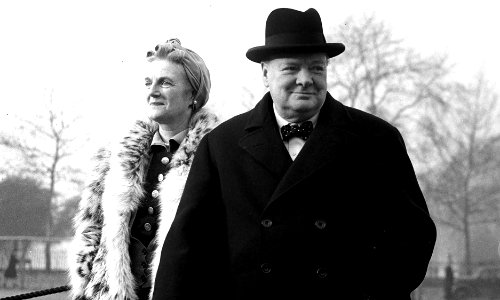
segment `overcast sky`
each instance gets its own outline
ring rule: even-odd
[[[97,127],[112,128],[123,120],[136,117],[145,103],[143,75],[139,69],[146,52],[160,42],[172,37],[178,37],[184,46],[193,50],[202,56],[210,69],[212,81],[211,105],[227,116],[240,112],[241,86],[248,86],[259,98],[263,93],[259,65],[246,60],[245,53],[248,48],[264,44],[265,21],[270,11],[278,7],[287,7],[303,10],[314,6],[321,15],[325,31],[330,32],[350,16],[357,18],[373,15],[391,29],[395,38],[402,38],[405,44],[423,55],[448,54],[450,61],[455,64],[454,75],[463,82],[471,81],[479,71],[483,71],[487,79],[498,88],[500,84],[500,48],[497,31],[500,25],[495,1],[372,1],[313,1],[209,1],[69,1],[13,0],[0,2],[0,119],[8,115],[29,115],[41,109],[40,104],[53,89],[55,101],[66,103],[67,109],[87,117],[87,126],[97,138]]]

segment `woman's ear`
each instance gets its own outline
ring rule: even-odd
[[[195,99],[196,94],[195,96],[195,94],[193,90],[192,97],[190,98],[191,102],[188,106],[188,107],[192,109],[193,113],[196,109],[196,107],[198,103],[197,102]]]

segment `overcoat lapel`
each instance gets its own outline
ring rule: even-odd
[[[320,112],[317,124],[310,137],[293,163],[283,177],[272,196],[268,204],[269,205],[282,196],[288,191],[313,174],[318,171],[324,166],[331,163],[336,160],[340,162],[345,154],[346,145],[350,142],[352,135],[345,130],[345,125],[350,121],[349,117],[342,104],[333,99],[328,93],[327,98]]]
[[[246,151],[260,164],[277,178],[281,178],[289,167],[292,161],[282,141],[277,128],[276,120],[272,111],[272,100],[268,92],[252,112],[245,128],[247,134],[240,138],[239,145]]]

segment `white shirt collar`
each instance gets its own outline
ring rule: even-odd
[[[165,146],[168,148],[167,146],[169,146],[169,141],[165,142],[162,138],[159,132],[159,131],[160,130],[156,131],[153,137],[151,145],[158,145]],[[174,140],[179,144],[181,144],[187,134],[188,129],[186,129],[169,138]]]

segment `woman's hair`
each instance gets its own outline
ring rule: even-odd
[[[187,77],[194,91],[193,111],[196,111],[205,105],[208,100],[211,86],[210,75],[208,70],[202,58],[192,50],[182,47],[179,39],[173,38],[162,44],[157,45],[153,51],[147,51],[147,61],[150,62],[161,59],[173,62],[183,66]]]
[[[182,64],[182,60],[184,55],[184,49],[181,45],[180,41],[177,39],[171,39],[164,43],[156,45],[154,51],[147,51],[147,60],[150,62],[158,59],[162,59],[171,61],[177,63]],[[179,49],[181,51],[175,51]]]

